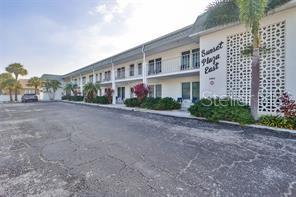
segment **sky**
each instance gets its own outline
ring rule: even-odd
[[[23,64],[28,71],[28,75],[24,78],[45,74],[65,74],[138,45],[186,26],[194,23],[196,17],[204,11],[211,0],[0,0],[0,73],[4,71],[9,64],[17,62]]]

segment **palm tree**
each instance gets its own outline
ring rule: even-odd
[[[50,82],[50,86],[53,91],[53,101],[55,98],[55,94],[58,89],[61,88],[61,82],[57,80],[51,80]]]
[[[67,83],[65,86],[64,91],[65,89],[67,95],[70,91],[70,95],[71,93],[71,91],[74,95],[75,97],[77,95],[77,91],[78,85],[73,83]]]
[[[17,89],[15,88],[17,83],[17,81],[13,78],[9,78],[11,79],[7,79],[5,82],[5,89],[8,90],[10,98],[10,101],[13,102],[13,95],[12,97],[13,90]]]
[[[49,79],[45,80],[43,83],[43,88],[44,86],[45,90],[48,94],[50,100],[54,100],[56,91],[60,88],[61,88],[61,82],[56,80],[47,80]]]
[[[245,51],[250,53],[252,57],[252,61],[251,65],[252,69],[251,76],[251,97],[250,102],[251,108],[251,112],[253,116],[257,121],[258,117],[258,103],[260,78],[259,74],[260,70],[260,57],[259,53],[260,45],[260,21],[268,11],[286,3],[292,0],[216,0],[214,3],[210,4],[207,10],[206,15],[206,19],[203,25],[205,29],[217,26],[226,24],[231,22],[235,22],[240,20],[240,22],[246,24],[248,28],[250,28],[253,38],[252,46],[247,47]]]
[[[7,68],[6,66],[6,71],[10,73],[14,74],[16,81],[18,81],[19,74],[20,75],[22,76],[27,75],[28,72],[27,71],[20,63],[12,63],[14,64],[10,64]],[[15,101],[19,100],[18,99],[17,96],[18,90],[16,85],[15,92]]]
[[[251,112],[253,117],[256,121],[258,118],[258,103],[259,95],[260,73],[260,56],[259,52],[260,44],[260,21],[263,17],[265,15],[265,11],[267,6],[267,0],[236,0],[240,11],[240,21],[245,24],[249,27],[253,37],[252,47],[252,61],[251,66],[252,64],[251,75],[251,100],[250,98]]]
[[[48,79],[43,82],[43,87],[44,87],[46,92],[48,93],[51,92],[51,84],[50,79],[49,81]]]
[[[100,91],[100,85],[99,83],[93,84],[92,82],[88,82],[90,83],[85,84],[83,88],[83,90],[85,94],[85,101],[87,102],[91,102],[94,98],[96,95],[98,91],[99,89]]]
[[[11,74],[12,73],[4,73],[0,74],[0,90],[8,91],[10,97],[10,101],[13,101],[12,92],[14,90],[15,82],[16,84],[15,80]]]
[[[38,87],[39,88],[42,86],[43,82],[41,78],[37,77],[33,77],[31,78],[30,78],[28,82],[28,86],[34,87],[35,91],[36,96],[37,94]]]

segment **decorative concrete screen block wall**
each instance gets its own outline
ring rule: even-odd
[[[263,49],[260,53],[261,57],[260,66],[260,82],[259,105],[259,112],[266,113],[270,113],[278,112],[279,108],[279,98],[285,90],[285,22],[280,22],[275,24],[269,25],[261,28],[261,45]],[[232,35],[227,37],[227,95],[249,104],[250,102],[251,80],[251,56],[241,55],[244,49],[252,44],[252,38],[250,32],[245,32]]]

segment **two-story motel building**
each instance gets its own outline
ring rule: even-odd
[[[100,82],[102,88],[98,94],[103,96],[105,89],[110,88],[114,90],[113,103],[121,103],[124,99],[134,97],[132,87],[139,83],[149,84],[151,88],[150,96],[157,97],[171,97],[182,102],[182,106],[186,107],[201,97],[214,96],[230,96],[248,103],[250,99],[251,57],[242,55],[242,51],[246,46],[250,45],[252,40],[250,34],[244,25],[236,23],[205,29],[202,22],[206,19],[206,14],[202,14],[196,20],[194,24],[183,28],[108,58],[69,73],[62,76],[64,83],[72,82],[78,84],[81,93],[84,84],[88,82]],[[296,14],[296,2],[293,0],[271,11],[261,22],[261,43],[268,51],[261,54],[260,75],[260,84],[259,113],[276,113],[278,109],[278,99],[284,91],[288,91],[296,96]]]

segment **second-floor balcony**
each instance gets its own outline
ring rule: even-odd
[[[196,71],[199,70],[200,66],[199,65],[199,60],[195,60],[188,58],[189,59],[182,58],[181,56],[179,57],[169,59],[165,59],[160,62],[153,62],[155,63],[150,62],[147,66],[147,75],[150,76],[164,74],[176,74],[180,73],[193,71],[196,70]]]
[[[111,76],[107,76],[103,78],[101,82],[107,82],[111,81]]]
[[[139,70],[134,68],[134,69],[127,68],[123,70],[116,70],[115,73],[115,78],[116,80],[129,79],[134,80],[132,79],[137,79],[142,77],[142,70]]]

